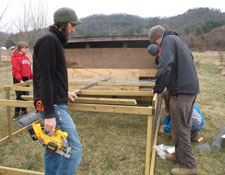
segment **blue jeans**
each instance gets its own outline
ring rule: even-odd
[[[68,135],[67,140],[70,147],[71,145],[71,154],[70,158],[67,158],[63,156],[57,154],[53,154],[45,150],[44,158],[45,170],[45,175],[74,175],[79,166],[82,156],[82,147],[76,128],[76,126],[68,112],[68,106],[66,105],[57,105],[54,107],[55,109],[56,126],[62,130],[68,132]],[[44,118],[44,113],[40,112],[42,118]]]

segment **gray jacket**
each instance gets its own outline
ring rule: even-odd
[[[168,30],[167,29],[164,33],[161,44],[161,54],[159,58],[159,63],[157,71],[156,79],[156,83],[154,87],[154,93],[160,93],[167,87],[170,95],[189,94],[195,94],[199,93],[199,84],[197,74],[194,63],[193,57],[190,50],[184,42],[179,38],[175,32]]]

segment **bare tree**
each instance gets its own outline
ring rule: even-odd
[[[30,2],[24,1],[23,6],[23,13],[15,23],[16,28],[17,28],[20,40],[23,41],[27,42],[29,45],[33,45],[33,43],[45,32],[44,28],[45,29],[48,23],[47,20],[47,6],[46,1],[41,0],[39,1],[28,1]]]
[[[39,37],[45,33],[49,24],[48,20],[47,22],[48,9],[47,2],[42,0],[43,1],[37,1],[36,5],[35,3],[35,7],[32,11],[32,18],[31,27],[33,30],[33,42],[35,42]]]
[[[3,26],[7,26],[5,25],[3,25],[3,19],[9,6],[7,2],[4,6],[4,4],[5,3],[1,2],[0,15],[0,63],[1,61],[1,57],[2,59],[1,52],[1,48],[4,42],[6,37],[7,37],[6,33],[2,32],[1,32],[3,28]]]
[[[32,18],[31,14],[32,8],[31,10],[32,5],[31,7],[31,3],[30,1],[26,3],[24,1],[23,6],[23,13],[14,24],[15,24],[15,25],[18,30],[18,32],[20,36],[21,41],[25,41],[25,42],[29,43],[31,37],[29,32],[30,28],[31,18]]]

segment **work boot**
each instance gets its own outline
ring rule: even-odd
[[[203,137],[197,135],[196,137],[191,138],[191,141],[201,143],[199,142],[203,141]]]
[[[197,175],[198,173],[198,169],[196,168],[191,169],[183,168],[175,168],[171,170],[171,174],[174,175]]]
[[[191,141],[194,137],[195,138],[200,134],[197,132],[193,133],[192,132],[190,138],[191,136]]]
[[[15,112],[15,113],[13,117],[13,121],[17,121],[20,115],[19,116],[19,112]]]
[[[177,163],[177,160],[174,154],[166,154],[166,158],[169,160],[173,161],[173,162]]]

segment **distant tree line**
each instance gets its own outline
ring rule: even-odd
[[[150,28],[156,25],[161,25],[167,28],[171,29],[177,32],[187,43],[191,48],[199,48],[196,46],[202,42],[199,41],[207,41],[208,36],[206,34],[217,28],[222,27],[225,23],[225,14],[218,9],[200,8],[191,9],[184,13],[184,14],[168,18],[152,17],[146,18],[142,18],[138,16],[125,14],[119,14],[105,15],[101,14],[97,15],[92,15],[82,19],[83,24],[76,27],[76,31],[71,37],[86,37],[109,36],[119,36],[142,35],[147,35]],[[32,4],[25,4],[24,7],[25,12],[24,13],[25,17],[21,17],[21,21],[16,23],[16,27],[18,30],[18,32],[13,34],[7,33],[7,38],[5,41],[4,45],[8,48],[15,44],[21,40],[25,41],[32,47],[36,41],[42,34],[48,30],[48,24],[46,20],[46,7],[41,4],[35,9]],[[31,13],[29,9],[34,9]]]

